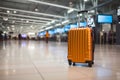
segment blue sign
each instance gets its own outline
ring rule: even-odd
[[[112,23],[112,15],[105,14],[101,14],[97,16],[97,19],[98,23]]]
[[[54,30],[56,31],[54,32],[59,33],[63,33],[64,32],[64,28],[58,28]]]
[[[49,32],[48,30],[49,34],[53,35],[54,33],[55,35],[55,30],[49,30]]]
[[[70,27],[70,25],[66,25],[64,28],[64,31],[69,31]]]
[[[77,23],[73,24],[70,24],[70,28],[77,28],[78,27]]]
[[[45,34],[45,32],[39,32],[38,35],[40,36],[44,36]]]

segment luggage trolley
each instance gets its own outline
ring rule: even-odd
[[[75,63],[88,63],[88,66],[91,67],[93,66],[91,65],[95,62],[93,62],[94,58],[93,55],[94,57],[93,46],[93,42],[92,29],[86,26],[84,29],[83,27],[70,29],[68,33],[68,54],[67,58],[68,56],[68,61],[69,65],[72,65],[72,62],[74,67],[75,65]],[[87,13],[86,9],[85,11],[80,11],[79,14],[83,14],[82,19],[78,19],[81,21],[86,21],[85,17],[84,17],[86,13],[87,15]]]

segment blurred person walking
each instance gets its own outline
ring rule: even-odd
[[[46,36],[45,34],[46,39],[46,43],[48,43],[49,35],[48,31],[46,31]]]

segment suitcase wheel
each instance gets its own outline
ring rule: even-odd
[[[70,66],[72,65],[72,61],[70,60],[68,60],[69,67]]]
[[[74,61],[73,64],[74,67],[76,65]]]
[[[92,61],[92,64],[94,64],[94,61]]]
[[[91,67],[92,67],[93,62],[88,62],[88,66]]]

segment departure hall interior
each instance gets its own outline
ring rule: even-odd
[[[0,80],[120,80],[120,0],[0,0]]]

